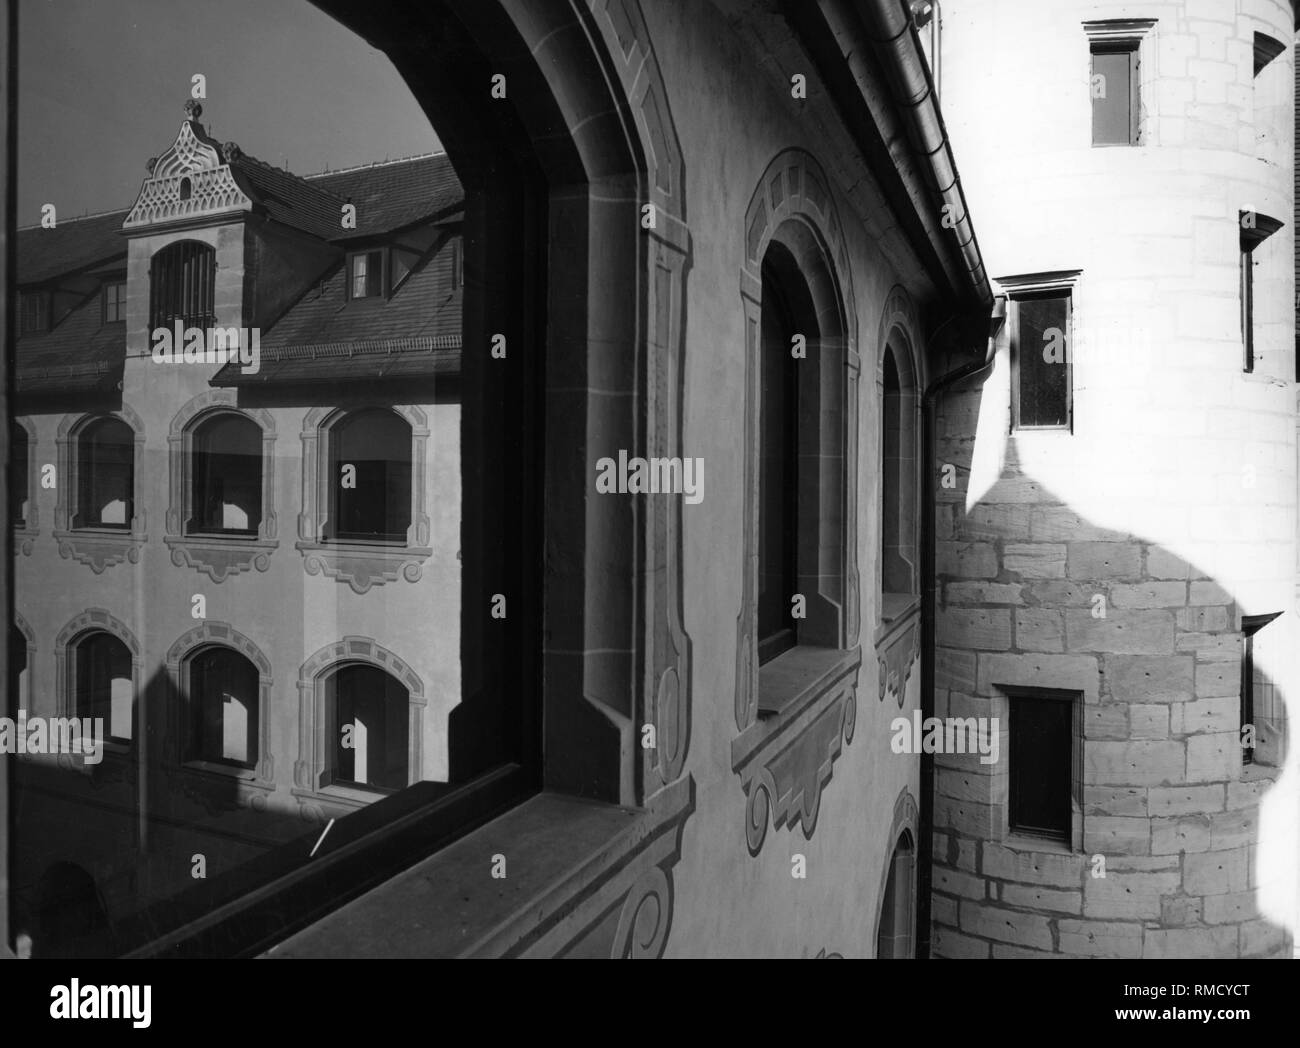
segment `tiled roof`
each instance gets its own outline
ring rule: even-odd
[[[127,242],[120,232],[127,210],[83,218],[58,220],[54,228],[28,228],[17,231],[17,284],[22,285],[37,283],[89,267],[106,260],[126,257]]]
[[[103,324],[100,293],[91,295],[50,331],[22,336],[17,340],[16,365],[17,394],[24,395],[85,393],[95,391],[109,393],[117,389],[122,377],[125,349],[125,321]]]
[[[463,205],[463,191],[446,154],[438,154],[309,176],[307,181],[342,199],[350,199],[357,209],[357,228],[341,233],[344,238],[365,237],[403,228],[419,221],[452,213]],[[335,235],[339,234],[336,211]]]
[[[324,187],[243,153],[230,162],[233,170],[241,177],[256,202],[264,206],[271,217],[277,221],[327,240],[336,238],[342,230],[341,223],[344,200],[332,194]]]

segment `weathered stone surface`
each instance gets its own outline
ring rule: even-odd
[[[1091,740],[1096,739],[1127,740],[1130,734],[1128,724],[1127,707],[1121,704],[1109,704],[1107,705],[1086,705],[1083,714],[1084,739]]]
[[[996,685],[1002,684],[1043,687],[1082,691],[1086,702],[1097,702],[1099,694],[1098,661],[1095,656],[1027,653],[1014,655],[998,654],[980,654],[978,672],[980,694],[991,695],[996,692]]]
[[[1016,611],[1015,648],[1026,651],[1051,652],[1062,652],[1064,642],[1064,617],[1062,611],[1037,608]]]
[[[1236,927],[1227,927],[1174,929],[1162,930],[1152,929],[1146,930],[1142,957],[1154,959],[1194,959],[1238,956]]]
[[[1030,600],[1044,607],[1093,606],[1095,595],[1099,593],[1109,596],[1107,586],[1084,585],[1077,582],[1058,580],[1041,580],[1025,584],[1023,588]]]
[[[1236,664],[1220,661],[1210,662],[1204,661],[1197,663],[1195,675],[1195,694],[1197,698],[1226,697],[1240,697],[1240,674]]]
[[[1153,854],[1176,854],[1184,852],[1204,852],[1210,849],[1210,826],[1209,817],[1204,815],[1185,815],[1166,818],[1151,819],[1151,850]]]
[[[942,894],[933,894],[931,902],[931,913],[932,919],[936,924],[947,925],[956,927],[958,923],[958,907],[956,899]]]
[[[1188,579],[1189,569],[1186,561],[1164,548],[1153,546],[1148,550],[1146,574],[1153,579]]]
[[[981,878],[946,867],[936,866],[933,871],[932,884],[935,891],[971,899],[984,899],[987,895],[986,881]]]
[[[1241,923],[1259,917],[1255,891],[1244,891],[1206,897],[1204,901],[1204,920],[1206,924]]]
[[[1113,655],[1102,660],[1103,672],[1113,698],[1119,701],[1145,703],[1185,701],[1192,698],[1194,689],[1194,660],[1188,656],[1164,656],[1160,657]]]
[[[1012,884],[1005,884],[1001,890],[1001,901],[1007,905],[1034,910],[1043,910],[1078,915],[1082,912],[1082,891],[1067,891],[1038,887],[1031,887]]]
[[[977,684],[977,664],[975,655],[940,646],[936,649],[935,668],[935,687],[941,689],[953,689],[968,693],[975,691]]]
[[[1179,610],[1175,613],[1178,628],[1183,631],[1192,632],[1221,632],[1229,629],[1228,609],[1223,606],[1190,606]]]
[[[1240,700],[1237,694],[1188,701],[1169,705],[1170,728],[1173,735],[1235,732],[1240,716]]]
[[[1146,816],[1148,812],[1147,789],[1142,787],[1105,787],[1088,785],[1084,789],[1084,815]]]
[[[965,543],[940,541],[936,543],[936,569],[938,574],[960,578],[989,579],[995,578],[998,572],[996,551],[992,545],[987,543]]]
[[[1220,811],[1224,809],[1224,786],[1219,785],[1166,787],[1151,787],[1148,792],[1148,805],[1151,816],[1169,816]]]
[[[1234,733],[1191,736],[1187,738],[1187,757],[1185,781],[1189,783],[1202,783],[1227,780],[1235,777],[1241,761],[1241,755],[1239,737]]]
[[[1149,821],[1145,818],[1106,816],[1093,816],[1084,821],[1084,850],[1089,853],[1140,855],[1151,854],[1151,830]]]
[[[1032,507],[1025,504],[978,504],[966,515],[958,513],[954,521],[954,528],[959,538],[966,540],[1027,540],[1030,535],[1030,519]]]
[[[1141,574],[1141,548],[1137,543],[1113,542],[1076,542],[1069,545],[1067,576],[1072,579],[1088,580],[1092,579],[1139,578]]]
[[[1019,584],[984,582],[951,582],[944,587],[945,601],[946,605],[958,605],[969,604],[988,605],[992,604],[1023,605],[1023,586]]]
[[[1184,745],[1178,741],[1105,742],[1090,742],[1084,747],[1085,783],[1101,785],[1118,785],[1147,786],[1174,785],[1183,780],[1185,761]]]
[[[1159,655],[1172,653],[1174,644],[1173,618],[1171,612],[1158,610],[1129,611],[1111,610],[1104,619],[1094,618],[1089,611],[1067,610],[1066,615],[1067,648],[1072,651],[1094,651],[1104,653],[1143,654]]]
[[[980,650],[1007,650],[1011,645],[1011,622],[1009,609],[949,609],[939,610],[937,627],[940,643],[950,647]]]
[[[1136,740],[1145,739],[1164,739],[1170,736],[1170,707],[1162,704],[1133,704],[1128,707],[1131,737]]]
[[[1174,581],[1158,581],[1133,584],[1118,583],[1111,587],[1110,605],[1118,609],[1144,609],[1181,607],[1187,603],[1187,588],[1185,583]]]
[[[1243,923],[1239,929],[1239,950],[1241,956],[1269,956],[1287,950],[1287,936],[1284,929],[1265,919]]]
[[[932,941],[932,949],[936,957],[956,959],[988,959],[990,955],[990,942],[963,935],[958,932],[945,927],[936,927],[933,932]]]
[[[1084,914],[1089,917],[1103,918],[1158,919],[1161,912],[1161,896],[1175,892],[1179,886],[1179,876],[1176,871],[1149,873],[1116,873],[1108,864],[1107,876],[1103,878],[1087,878],[1084,882]]]
[[[1180,896],[1163,896],[1161,907],[1161,925],[1165,927],[1182,927],[1202,923],[1202,899],[1178,895]]]
[[[1244,891],[1248,888],[1245,850],[1228,850],[1185,855],[1183,862],[1183,888],[1187,895],[1212,896]]]
[[[1021,851],[1009,848],[986,840],[981,847],[981,872],[987,877],[1030,884],[1067,888],[1078,887],[1086,859],[1084,855]]]
[[[1141,956],[1143,929],[1139,923],[1111,921],[1061,919],[1058,923],[1060,953],[1071,956],[1084,957],[1133,958]]]
[[[1215,605],[1229,605],[1233,603],[1233,597],[1222,585],[1214,581],[1198,581],[1190,583],[1189,604],[1206,606]]]
[[[1061,542],[1073,542],[1094,541],[1113,542],[1129,538],[1093,523],[1087,518],[1067,506],[1045,506],[1034,508],[1030,518],[1030,535],[1034,541]]]
[[[1238,810],[1221,812],[1209,816],[1212,849],[1243,848],[1258,843],[1258,808],[1247,808]]]
[[[1066,549],[1065,545],[1041,543],[1043,544],[1009,544],[1005,547],[1003,565],[1007,571],[1019,574],[1023,578],[1064,578],[1066,566]]]
[[[960,927],[964,933],[1015,945],[1026,946],[1049,951],[1054,947],[1048,917],[1025,913],[1010,909],[963,900],[960,905]]]

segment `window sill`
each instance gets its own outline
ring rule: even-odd
[[[344,542],[314,542],[299,540],[294,545],[303,553],[305,569],[309,575],[321,575],[348,583],[357,594],[365,594],[371,587],[394,581],[400,577],[411,583],[418,582],[422,574],[422,564],[433,553],[432,548],[380,543]]]
[[[1078,854],[1071,846],[1062,840],[1011,832],[1004,837],[1000,844],[1009,850],[1024,853],[1047,853],[1061,855],[1071,855]]]
[[[921,599],[919,595],[906,595],[882,594],[882,620],[875,633],[874,640],[878,666],[878,698],[882,701],[891,695],[901,709],[905,701],[907,684],[919,652]]]
[[[536,795],[271,948],[264,956],[275,958],[421,958],[465,956],[658,956],[663,950],[672,916],[671,870],[680,857],[682,828],[695,806],[694,782],[684,777],[658,795],[653,809],[633,810],[554,793]],[[495,856],[504,856],[507,877],[493,879],[491,869]]]
[[[746,838],[750,853],[757,855],[766,836],[769,818],[776,829],[800,821],[806,838],[811,838],[816,824],[822,790],[845,743],[851,742],[856,715],[856,680],[861,661],[861,649],[844,650],[801,645],[759,668],[759,714],[754,723],[731,743],[732,769],[740,776],[747,799]]]
[[[143,531],[137,533],[128,529],[86,529],[56,530],[53,534],[57,542],[60,556],[89,566],[97,574],[102,573],[106,568],[127,561],[133,564],[139,563],[140,551],[146,537]]]
[[[216,583],[223,582],[226,578],[255,568],[260,572],[268,571],[270,554],[278,547],[278,541],[245,536],[196,535],[169,536],[163,539],[171,551],[171,562],[178,567],[190,567],[209,576]]]

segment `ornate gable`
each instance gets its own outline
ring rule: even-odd
[[[238,158],[238,147],[231,142],[223,146],[208,137],[198,119],[202,110],[196,102],[186,103],[187,118],[181,126],[176,140],[168,150],[149,164],[149,177],[143,182],[140,192],[123,225],[126,230],[148,225],[195,217],[252,211],[253,201],[231,168],[230,161]]]

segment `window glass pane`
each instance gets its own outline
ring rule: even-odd
[[[133,514],[134,492],[134,434],[128,425],[118,419],[103,419],[92,423],[83,429],[78,440],[78,505],[77,526],[95,528],[129,528]]]
[[[1019,426],[1065,426],[1069,421],[1070,358],[1072,353],[1068,297],[1044,297],[1017,300],[1016,347],[1019,393],[1018,420]]]
[[[1010,776],[1012,830],[1069,840],[1071,826],[1071,705],[1068,701],[1014,697],[1011,701]]]
[[[251,767],[256,763],[258,751],[259,680],[256,667],[237,652],[222,647],[201,652],[190,663],[190,698],[193,733],[190,750],[192,758],[210,761],[226,761]]]
[[[199,531],[256,534],[261,521],[262,475],[262,432],[258,425],[246,417],[224,413],[208,419],[195,429],[192,441],[192,508],[191,529]]]
[[[26,521],[29,490],[29,442],[26,430],[19,426],[11,426],[9,497],[9,516],[11,525],[21,527]]]
[[[332,458],[330,484],[333,492],[332,533],[334,537],[405,542],[410,521],[411,472],[411,430],[409,424],[394,412],[382,409],[369,409],[349,414],[332,427],[329,435]]]
[[[1133,88],[1131,77],[1133,56],[1131,51],[1093,51],[1092,56],[1092,104],[1093,144],[1129,144],[1132,136],[1132,118]]]
[[[120,639],[110,634],[100,632],[87,635],[75,647],[76,707],[78,716],[102,720],[105,737],[115,741],[129,741],[133,736],[135,694],[130,651]]]

